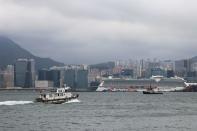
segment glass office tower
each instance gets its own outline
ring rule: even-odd
[[[17,59],[16,63],[15,64],[15,86],[18,87],[27,88],[31,88],[35,87],[35,63],[34,59]]]

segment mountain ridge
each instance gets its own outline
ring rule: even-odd
[[[64,64],[53,60],[50,58],[42,58],[34,55],[20,46],[12,40],[6,37],[2,36],[0,36],[0,66],[1,68],[5,67],[5,66],[10,64],[14,64],[17,59],[20,58],[26,58],[30,59],[31,58],[35,60],[36,64],[36,69],[38,70],[44,68],[48,68],[52,66],[63,66]]]

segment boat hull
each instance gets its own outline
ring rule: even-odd
[[[159,92],[151,91],[143,91],[143,94],[163,94],[163,92]]]

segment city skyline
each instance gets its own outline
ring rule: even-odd
[[[171,130],[176,131],[195,131],[197,127],[195,121],[197,121],[197,50],[197,7],[196,9],[197,1],[193,0],[76,0],[0,0],[0,131],[43,131],[47,130],[54,131],[60,130],[79,131],[150,131],[156,130],[167,131]]]
[[[197,2],[193,1],[187,2],[183,0],[165,1],[158,1],[154,0],[148,1],[143,0],[139,1],[135,0],[131,1],[126,0],[122,1],[118,0],[114,1],[102,1],[98,0],[92,1],[88,0],[84,1],[64,1],[54,2],[50,0],[46,2],[44,1],[4,0],[0,0],[0,17],[1,21],[0,28],[0,35],[6,36],[14,40],[21,46],[30,51],[34,54],[43,57],[50,57],[61,62],[68,64],[75,64],[86,63],[88,64],[97,63],[114,60],[134,58],[139,59],[153,58],[164,59],[170,59],[175,60],[188,58],[196,56],[196,30],[195,32],[197,18],[195,13],[197,10],[195,6]]]

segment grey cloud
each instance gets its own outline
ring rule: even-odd
[[[149,58],[177,59],[196,55],[195,51],[197,38],[197,26],[196,1],[176,0],[171,1],[169,0],[162,1],[154,0],[85,0],[61,0],[57,1],[51,0],[36,0],[32,1],[22,0],[0,0],[0,34],[5,35],[15,40],[23,47],[29,50],[38,56],[49,57],[67,63],[93,63],[110,60],[137,58]]]

